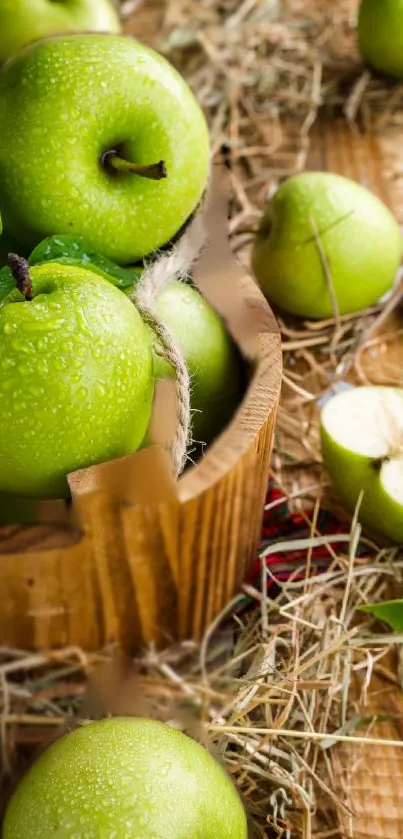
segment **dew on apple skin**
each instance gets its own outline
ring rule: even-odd
[[[11,367],[15,367],[16,361],[15,363],[15,359],[11,358],[3,358],[1,362],[1,367],[3,370],[7,370]]]
[[[19,413],[26,410],[27,406],[25,402],[16,401],[13,403],[13,407],[15,411]]]
[[[3,331],[5,335],[10,336],[13,332],[15,327],[13,323],[7,322],[3,327]]]
[[[29,383],[27,387],[28,393],[38,398],[45,395],[45,389],[33,383]]]
[[[11,340],[10,345],[13,350],[18,354],[22,352],[25,353],[30,353],[31,349],[29,345],[20,339],[15,338]]]
[[[7,392],[13,389],[14,387],[14,383],[12,379],[6,379],[1,382],[1,390]]]
[[[37,372],[42,375],[46,375],[48,372],[48,366],[45,360],[39,360],[37,363]]]

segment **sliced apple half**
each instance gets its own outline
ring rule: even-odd
[[[370,529],[392,540],[403,544],[403,389],[379,386],[364,386],[346,390],[334,396],[324,406],[321,416],[321,436],[323,460],[335,490],[340,499],[351,512],[355,510],[359,496],[363,493],[359,516],[361,523]]]

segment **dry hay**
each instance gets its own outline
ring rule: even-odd
[[[390,124],[402,124],[403,86],[375,76],[363,66],[356,47],[357,0],[341,0],[333,4],[325,0],[179,0],[142,2],[126,0],[122,9],[129,11],[135,6],[137,11],[126,24],[128,31],[157,47],[186,76],[208,116],[214,152],[224,144],[228,147],[234,171],[238,212],[232,223],[232,232],[240,232],[255,222],[267,194],[276,184],[277,179],[304,169],[308,153],[310,133],[320,112],[342,113],[349,122],[361,128],[376,130]]]
[[[395,658],[395,638],[368,632],[372,621],[357,619],[356,606],[382,597],[402,580],[403,558],[401,550],[377,545],[346,518],[345,534],[327,535],[318,526],[320,507],[334,505],[321,464],[318,428],[317,399],[348,374],[354,381],[366,379],[365,352],[377,344],[376,330],[386,313],[379,306],[361,314],[314,324],[281,319],[285,365],[284,384],[273,462],[273,474],[293,508],[299,510],[307,533],[267,547],[261,557],[261,580],[249,583],[209,630],[200,649],[191,643],[171,647],[161,654],[148,649],[136,664],[139,676],[126,677],[111,694],[107,673],[96,670],[113,659],[113,650],[91,657],[76,649],[30,656],[22,651],[0,649],[0,736],[3,802],[10,787],[41,747],[84,715],[146,712],[158,718],[174,721],[197,737],[208,737],[238,784],[253,820],[253,837],[324,839],[345,835],[345,823],[354,806],[344,785],[338,743],[354,744],[367,755],[374,719],[371,709],[371,676],[378,673],[394,690],[399,683]],[[231,222],[234,249],[245,259],[262,205],[279,178],[304,168],[309,148],[310,131],[323,107],[343,114],[362,129],[401,123],[401,86],[373,78],[362,66],[354,46],[355,1],[280,2],[265,0],[172,0],[168,3],[125,0],[122,9],[135,11],[126,28],[158,46],[186,75],[207,112],[215,151],[225,145],[229,152],[235,198]],[[299,550],[303,557],[287,581],[268,588],[272,572],[265,560],[273,550],[284,555],[285,562]],[[326,556],[319,575],[314,551],[321,545]],[[402,383],[400,368],[388,372],[389,380]],[[398,291],[389,306],[397,304]]]
[[[28,655],[15,650],[0,650],[1,719],[0,734],[4,786],[52,738],[76,723],[80,715],[96,717],[108,713],[144,713],[174,723],[200,739],[207,732],[216,751],[239,786],[253,821],[252,837],[276,836],[330,839],[339,835],[341,821],[353,807],[343,787],[343,777],[333,759],[334,746],[341,742],[360,744],[363,750],[370,750],[370,732],[374,720],[366,709],[371,675],[378,672],[395,687],[398,680],[385,655],[393,644],[391,637],[368,634],[368,625],[357,622],[356,607],[384,594],[393,579],[402,577],[403,560],[394,549],[377,550],[371,542],[362,538],[358,557],[359,527],[353,524],[352,532],[328,537],[316,536],[313,523],[311,537],[276,546],[276,551],[306,549],[309,557],[286,583],[281,584],[276,598],[263,596],[269,572],[262,561],[262,588],[248,585],[208,631],[200,650],[190,643],[173,647],[162,653],[149,649],[137,663],[138,674],[102,671],[111,655],[85,656],[79,649],[40,655]],[[328,566],[324,575],[309,575],[309,558],[316,545],[327,545]],[[349,692],[350,681],[362,673],[361,692],[353,699]],[[88,695],[84,696],[84,681],[91,672],[94,678]]]

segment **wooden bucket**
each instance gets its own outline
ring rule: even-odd
[[[175,639],[198,638],[238,590],[256,554],[281,380],[281,353],[280,338],[273,315],[252,279],[239,267],[230,250],[227,233],[227,189],[221,180],[207,222],[208,243],[195,271],[196,284],[224,318],[243,355],[250,361],[251,374],[244,400],[232,422],[202,460],[174,483],[168,456],[160,446],[148,448],[129,457],[71,475],[74,519],[66,522],[64,506],[61,521],[48,521],[45,504],[44,521],[39,524],[0,527],[0,645],[31,649],[78,645],[90,651],[118,641],[130,653],[151,641],[161,646]]]

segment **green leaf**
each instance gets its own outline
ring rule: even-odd
[[[358,608],[360,611],[371,614],[389,625],[395,632],[403,632],[403,600],[394,600],[376,604],[369,604]]]
[[[9,267],[6,266],[0,270],[0,308],[4,301],[9,295],[12,291],[16,289],[16,284],[11,271]]]
[[[55,235],[40,242],[31,254],[28,261],[31,266],[51,262],[55,262],[63,264],[79,265],[111,281],[114,285],[122,290],[129,290],[137,283],[142,273],[142,268],[138,267],[123,268],[87,247],[83,238],[77,238],[67,235]]]

